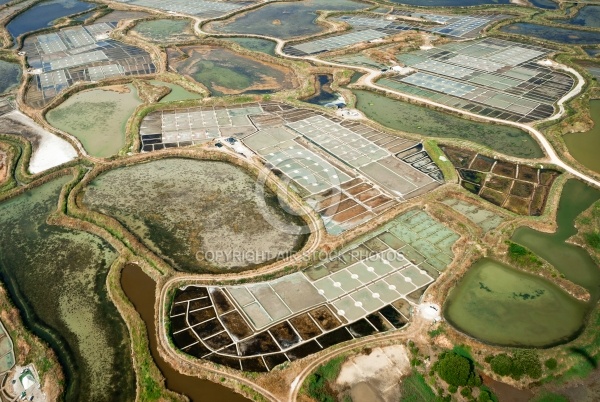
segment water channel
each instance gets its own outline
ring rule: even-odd
[[[123,269],[121,275],[121,285],[124,292],[140,315],[146,326],[148,332],[149,344],[152,357],[166,380],[166,387],[171,390],[188,396],[192,402],[248,402],[248,399],[226,387],[205,379],[185,375],[176,370],[161,357],[157,349],[155,318],[155,304],[156,284],[137,264],[127,264]]]

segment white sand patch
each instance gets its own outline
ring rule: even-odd
[[[427,320],[436,322],[441,319],[440,308],[437,304],[431,303],[426,303],[419,305],[418,309],[421,316]]]
[[[404,345],[395,345],[390,347],[375,348],[370,354],[357,356],[352,358],[343,364],[336,382],[340,387],[347,388],[356,389],[353,395],[362,395],[365,397],[373,391],[378,394],[376,400],[389,401],[393,400],[398,401],[400,378],[410,373],[410,364],[408,354]],[[368,385],[369,391],[368,393],[365,384]]]
[[[20,135],[32,143],[32,154],[29,166],[29,171],[34,174],[39,173],[77,158],[77,153],[74,147],[70,143],[56,135],[44,129],[27,116],[18,111],[13,111],[2,116],[0,126],[2,131],[7,134]],[[10,129],[4,130],[5,126],[10,126]]]

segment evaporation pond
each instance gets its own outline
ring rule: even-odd
[[[218,32],[262,35],[284,39],[313,35],[323,31],[324,27],[317,24],[316,20],[318,16],[317,10],[332,10],[347,11],[363,9],[371,6],[367,3],[347,0],[307,0],[303,1],[269,4],[228,20],[211,24],[210,29]]]
[[[94,8],[95,4],[83,2],[78,0],[53,0],[45,2],[41,2],[37,4],[18,15],[7,24],[6,28],[12,37],[15,38],[23,34],[45,28],[51,26],[53,21],[62,17],[79,13]]]
[[[73,135],[79,139],[88,153],[98,157],[107,157],[117,154],[125,144],[125,137],[126,123],[141,102],[133,85],[129,84],[88,90],[78,93],[72,96],[56,108],[48,112],[46,116],[49,123],[57,128]]]
[[[446,302],[445,315],[449,322],[465,333],[487,343],[510,346],[518,346],[541,347],[566,342],[579,331],[583,324],[587,308],[585,304],[575,299],[557,286],[538,276],[525,273],[491,259],[481,259],[474,264],[451,292]]]
[[[275,92],[293,87],[293,73],[289,68],[274,64],[267,63],[232,51],[228,49],[208,46],[194,46],[180,49],[188,56],[178,60],[173,50],[169,50],[169,62],[179,73],[187,75],[203,85],[214,95],[220,96],[227,95],[236,95],[246,93],[262,94]]]
[[[575,219],[595,202],[600,199],[600,190],[591,187],[582,182],[575,179],[567,180],[563,188],[557,212],[557,222],[558,228],[555,233],[544,233],[528,227],[519,227],[514,233],[511,240],[524,246],[551,264],[569,280],[586,288],[590,293],[592,300],[600,299],[600,269],[585,249],[565,241],[578,232],[574,225]]]
[[[490,5],[509,4],[511,0],[391,0],[391,2],[417,6],[442,7],[448,6],[449,7],[462,7],[469,6],[486,5]]]
[[[137,24],[134,29],[133,32],[144,38],[157,42],[173,42],[188,41],[196,38],[192,31],[191,20],[185,19],[159,19],[157,20],[143,21]]]
[[[236,43],[242,47],[252,51],[255,51],[265,53],[274,56],[275,54],[276,43],[270,40],[255,38],[237,37],[227,38],[228,40]]]
[[[545,40],[568,44],[593,44],[600,43],[600,34],[597,32],[563,28],[529,23],[514,23],[502,27],[500,30],[507,33],[539,38]]]
[[[3,94],[11,90],[16,88],[19,84],[21,77],[21,68],[18,63],[13,63],[2,60],[0,60],[0,94]]]
[[[187,100],[194,99],[201,99],[203,95],[189,91],[179,85],[155,80],[149,82],[156,86],[166,86],[170,88],[171,92],[166,96],[159,101],[162,103],[167,102]]]
[[[46,223],[49,215],[56,210],[61,189],[73,177],[69,176],[55,179],[0,204],[0,273],[12,299],[22,312],[27,327],[50,344],[59,356],[67,374],[67,401],[96,401],[135,400],[136,384],[131,358],[129,333],[120,315],[108,295],[106,285],[107,273],[117,254],[108,243],[94,235]]]
[[[565,134],[563,138],[571,156],[588,168],[600,174],[600,159],[598,153],[600,149],[600,100],[590,100],[590,114],[595,125],[587,132]]]
[[[571,19],[567,22],[568,24],[577,25],[596,28],[600,27],[600,5],[588,5],[580,9],[578,13]]]
[[[302,247],[306,237],[300,233],[303,221],[283,210],[272,193],[266,191],[264,199],[256,187],[256,179],[237,166],[224,162],[183,159],[162,159],[154,161],[116,169],[103,174],[94,180],[85,191],[83,202],[89,208],[103,212],[114,217],[120,221],[149,247],[169,261],[179,270],[191,272],[212,272],[217,273],[245,269],[274,260],[280,253],[293,252]]]
[[[439,138],[454,138],[468,140],[488,147],[497,152],[512,156],[527,158],[538,158],[543,156],[542,150],[534,139],[528,133],[516,128],[471,121],[421,106],[411,104],[399,100],[391,99],[373,92],[361,90],[351,90],[357,96],[357,108],[369,118],[387,127],[401,131]]]

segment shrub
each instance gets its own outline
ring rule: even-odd
[[[535,351],[527,350],[518,350],[511,357],[504,353],[494,356],[490,361],[490,366],[495,373],[502,376],[509,376],[515,379],[519,379],[524,375],[528,376],[534,379],[540,378],[542,374],[542,366],[539,357]]]
[[[448,391],[451,393],[456,393],[458,389],[457,386],[453,385],[451,385],[448,387]]]
[[[464,387],[463,389],[462,387],[460,394],[465,397],[467,397],[471,395],[472,393],[472,391],[470,387]]]
[[[549,369],[549,370],[553,370],[556,369],[557,365],[558,364],[556,359],[554,358],[548,358],[544,363],[545,367]]]
[[[437,373],[444,381],[450,385],[461,386],[469,385],[471,383],[475,382],[476,375],[474,372],[471,360],[465,357],[452,352],[447,352],[442,354],[435,367]]]
[[[329,361],[325,364],[321,366],[312,374],[307,379],[307,390],[309,395],[313,398],[321,402],[335,402],[335,398],[329,394],[328,383],[333,381],[337,376],[345,359],[345,356],[340,356]]]
[[[507,376],[512,374],[513,370],[513,365],[512,358],[505,354],[500,354],[491,358],[490,360],[490,365],[493,372],[499,375],[503,376]]]
[[[600,249],[600,233],[598,232],[593,232],[591,233],[585,233],[584,235],[586,243],[591,247],[595,249]]]
[[[534,379],[540,378],[542,375],[542,365],[537,352],[530,350],[520,350],[514,353],[513,368],[513,372],[516,374],[526,375]]]
[[[479,395],[477,399],[478,402],[493,402],[497,401],[497,400],[491,391],[486,387],[481,387]]]

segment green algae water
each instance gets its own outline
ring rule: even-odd
[[[293,37],[299,37],[316,34],[325,30],[323,26],[316,24],[317,10],[328,10],[349,11],[363,9],[371,6],[367,3],[348,0],[305,0],[300,1],[268,4],[264,6],[223,22],[210,23],[212,30],[223,33],[252,34],[262,35],[284,39],[289,39]]]
[[[170,88],[171,92],[159,101],[159,103],[164,103],[168,102],[195,99],[201,99],[203,95],[189,91],[179,85],[161,81],[151,80],[150,83],[156,86],[165,86]]]
[[[191,28],[192,21],[187,19],[183,20],[171,19],[157,19],[159,20],[143,21],[136,25],[133,31],[144,38],[159,43],[188,41],[196,38]]]
[[[237,53],[225,48],[205,46],[195,46],[181,49],[189,56],[181,61],[171,63],[180,74],[188,75],[206,87],[213,95],[217,96],[247,94],[266,94],[292,88],[294,84],[292,71],[286,67],[271,64]]]
[[[50,344],[57,354],[67,377],[66,401],[110,401],[135,399],[135,379],[131,360],[130,341],[127,329],[117,310],[109,298],[106,287],[106,277],[110,266],[117,256],[116,252],[103,240],[91,234],[46,224],[47,217],[57,208],[58,198],[62,187],[72,177],[62,177],[30,190],[25,193],[0,204],[0,274],[9,291],[11,298],[22,312],[25,323],[33,332]]]
[[[129,84],[125,86],[120,86],[116,89],[109,87],[94,89],[77,93],[55,108],[47,113],[46,117],[49,123],[55,127],[77,137],[90,155],[100,157],[109,157],[118,153],[125,144],[126,123],[141,102],[133,85]]]
[[[21,67],[16,63],[8,62],[0,59],[0,95],[4,94],[18,87],[22,75],[21,71]]]
[[[579,162],[588,168],[596,172],[600,173],[600,159],[598,156],[598,151],[600,148],[600,100],[590,100],[590,113],[595,125],[589,131],[581,133],[572,133],[564,135],[563,138],[570,154]]]
[[[444,315],[451,324],[467,334],[487,343],[508,346],[543,347],[563,343],[577,335],[582,327],[588,306],[577,300],[557,286],[543,278],[520,271],[491,259],[484,258],[476,262],[451,292],[445,304]]]
[[[550,263],[569,280],[587,289],[590,293],[593,302],[597,301],[600,296],[600,269],[584,248],[564,242],[570,237],[576,234],[577,230],[574,225],[576,217],[588,208],[596,201],[600,199],[600,190],[587,186],[584,182],[572,179],[565,184],[558,207],[557,218],[558,230],[554,233],[543,233],[527,227],[519,227],[512,236],[513,241],[526,247]]]
[[[232,41],[245,48],[249,50],[268,54],[272,56],[275,56],[276,43],[270,40],[257,38],[237,37],[233,37],[231,38],[227,38],[228,41]]]
[[[526,158],[538,158],[543,156],[543,152],[535,140],[527,133],[519,129],[511,127],[471,121],[424,107],[393,99],[384,96],[370,91],[358,90],[352,90],[357,99],[357,108],[369,118],[389,128],[430,137],[444,138],[454,138],[468,140],[488,147],[494,151],[508,155]]]

